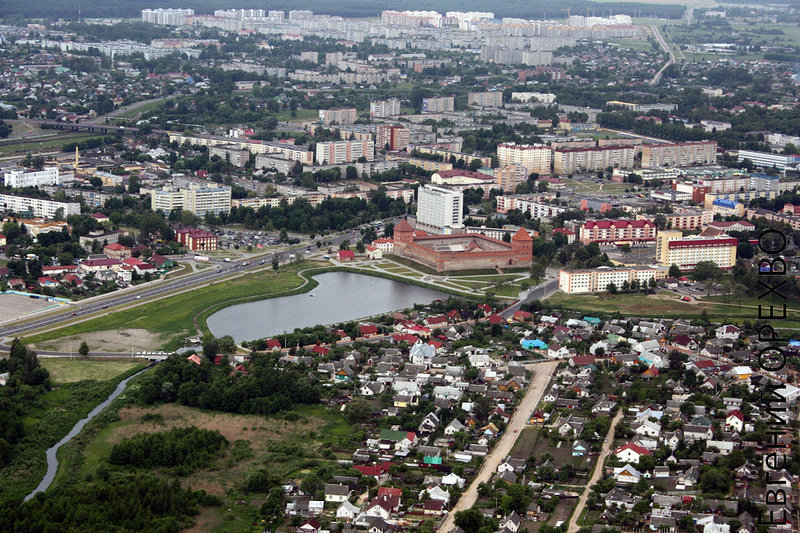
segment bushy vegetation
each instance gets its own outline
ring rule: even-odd
[[[219,505],[219,500],[203,492],[182,488],[178,482],[164,480],[152,475],[120,475],[104,476],[92,482],[57,489],[46,494],[39,495],[28,502],[10,501],[0,506],[0,521],[4,530],[22,532],[50,532],[61,531],[102,532],[106,533],[140,531],[167,533],[175,533],[192,523],[192,517],[197,514],[201,505]]]
[[[229,367],[216,368],[207,358],[199,366],[182,356],[173,356],[158,365],[151,374],[145,376],[138,392],[138,399],[145,404],[161,402],[178,402],[184,405],[234,413],[268,415],[291,409],[295,404],[316,404],[320,398],[320,392],[303,373],[292,368],[281,369],[276,366],[277,358],[265,355],[254,357],[248,369],[248,374],[231,375]]]
[[[110,453],[109,462],[114,465],[127,465],[144,468],[167,467],[175,467],[179,474],[187,474],[197,469],[211,465],[220,451],[228,445],[227,439],[217,431],[188,427],[190,428],[174,428],[169,431],[154,433],[138,434],[114,445]]]

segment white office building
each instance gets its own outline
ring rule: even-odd
[[[463,228],[463,192],[433,185],[426,185],[418,190],[417,224],[417,228],[436,233],[448,234]]]
[[[59,209],[63,210],[61,214],[64,218],[70,215],[75,215],[80,214],[80,204],[72,202],[64,202],[51,200],[43,198],[30,197],[5,194],[0,194],[0,207],[4,208],[7,212],[12,212],[18,214],[30,212],[33,217],[49,218],[51,219],[55,217]]]

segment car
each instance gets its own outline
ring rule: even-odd
[[[108,305],[104,305],[103,307],[102,305],[102,309],[107,309],[108,307]]]
[[[73,312],[72,311],[71,316],[77,316],[77,312]]]
[[[136,298],[138,300],[142,298],[142,297],[141,295],[137,295]]]

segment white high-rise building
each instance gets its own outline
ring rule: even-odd
[[[216,214],[229,212],[231,205],[231,188],[214,184],[203,186],[192,184],[187,188],[178,188],[167,186],[151,191],[151,209],[155,211],[159,210],[166,213],[178,208],[191,212],[198,216],[204,216],[207,212]]]
[[[318,164],[338,164],[358,161],[362,156],[368,161],[373,161],[375,152],[375,143],[371,140],[349,140],[345,141],[339,141],[319,142],[316,146],[316,160]]]
[[[194,15],[194,9],[169,9],[159,8],[157,9],[146,9],[141,11],[142,21],[160,25],[174,25],[178,26],[186,24],[186,18]]]
[[[426,185],[418,190],[417,223],[417,228],[428,231],[448,234],[463,227],[463,192],[433,185]]]
[[[384,118],[401,114],[401,102],[397,99],[389,99],[387,100],[370,102],[370,117]]]

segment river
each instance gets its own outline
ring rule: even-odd
[[[310,292],[240,304],[225,308],[211,315],[206,321],[210,331],[217,337],[230,335],[238,342],[270,337],[299,328],[345,322],[410,307],[416,304],[426,304],[438,299],[448,298],[448,294],[430,289],[383,278],[347,272],[328,272],[313,277],[320,284]]]
[[[129,381],[133,378],[146,371],[152,367],[148,367],[122,380],[108,398],[99,404],[89,412],[87,416],[76,424],[65,437],[46,451],[47,465],[47,470],[45,476],[37,487],[29,494],[25,497],[24,501],[30,500],[38,493],[46,491],[52,483],[56,475],[59,464],[57,457],[57,453],[60,448],[80,433],[87,423],[99,414],[115,399],[125,390]]]

